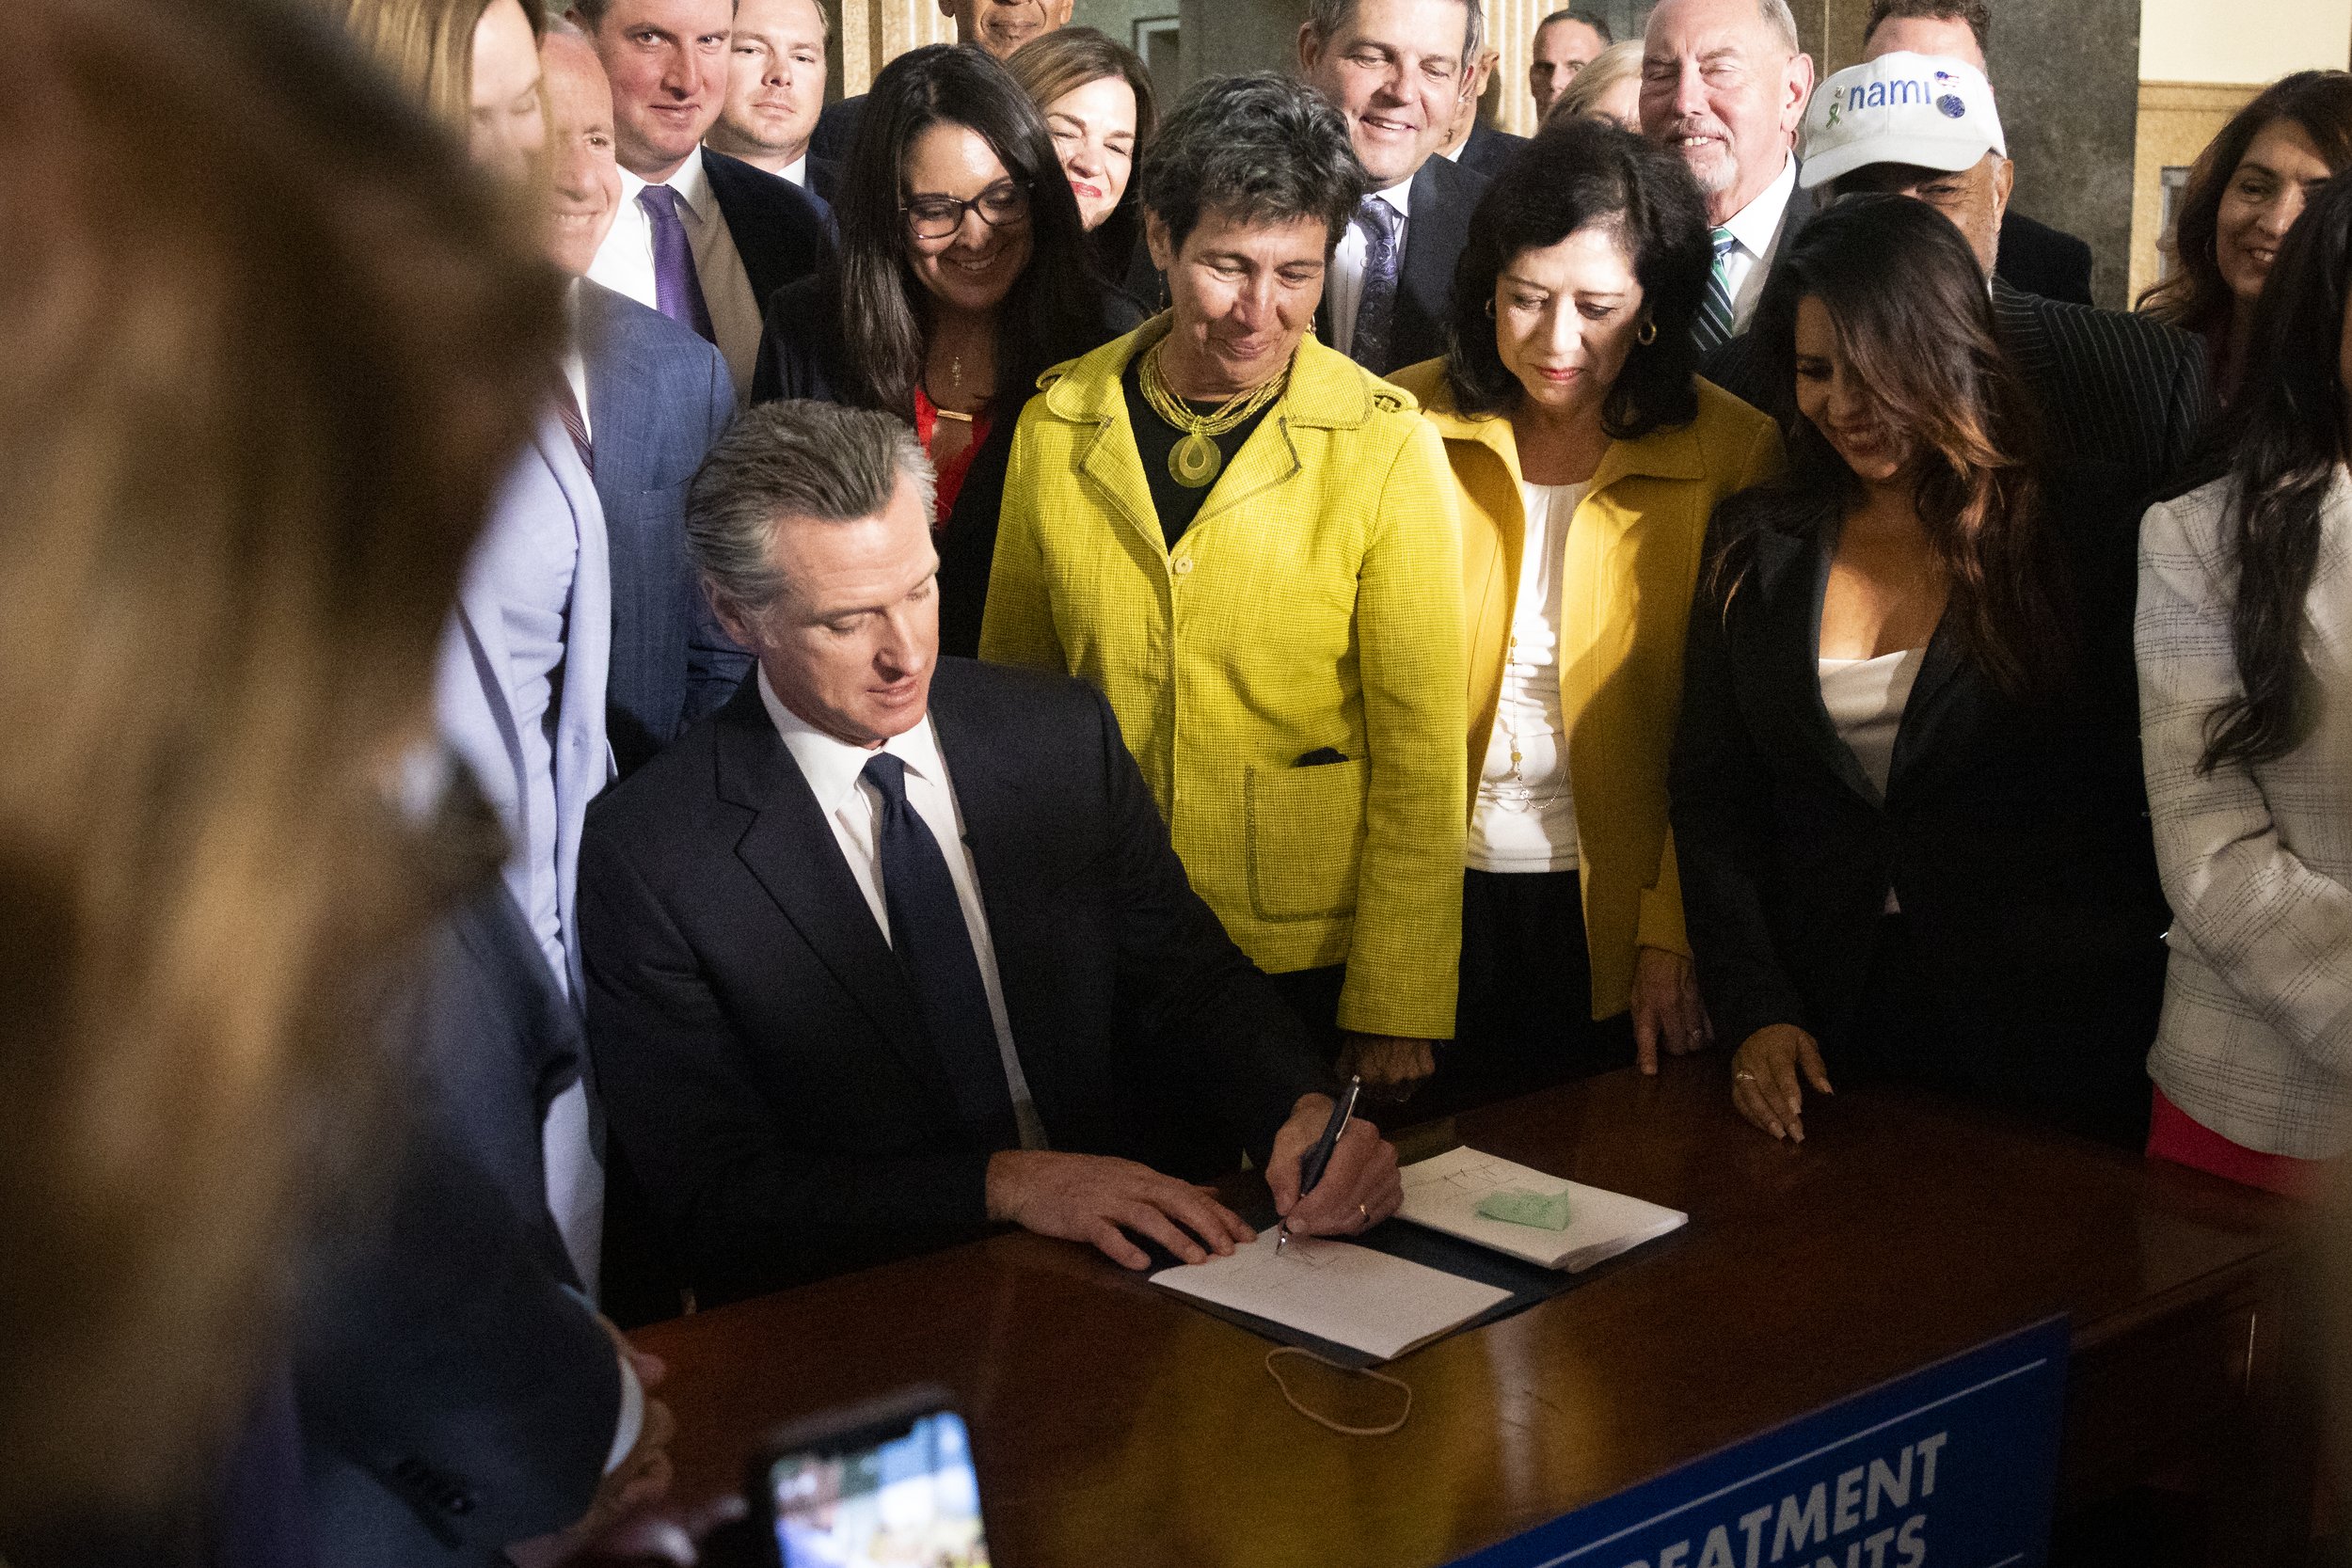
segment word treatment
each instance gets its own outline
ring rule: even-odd
[[[1622,1568],[1761,1568],[1788,1563],[1799,1568],[1921,1568],[1928,1560],[1929,1500],[1935,1494],[1937,1460],[1950,1434],[1942,1431],[1903,1447],[1893,1456],[1876,1457],[1813,1484],[1805,1492],[1790,1492],[1708,1529],[1702,1537],[1687,1537],[1659,1550],[1655,1559],[1634,1559]]]

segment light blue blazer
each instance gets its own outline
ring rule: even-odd
[[[580,844],[587,804],[614,775],[607,735],[606,697],[612,629],[611,563],[605,520],[592,479],[551,408],[544,416],[497,494],[487,528],[463,581],[455,611],[444,630],[437,677],[437,716],[443,737],[475,773],[515,846],[503,870],[518,908],[532,911],[535,879],[546,873],[532,863],[531,788],[517,723],[513,661],[505,634],[501,600],[514,587],[498,581],[488,563],[500,553],[485,546],[503,531],[522,528],[562,508],[577,531],[579,548],[568,608],[557,727],[551,738],[555,810],[553,874],[563,951],[548,955],[576,1008],[582,995],[576,892]]]

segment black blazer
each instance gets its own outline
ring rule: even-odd
[[[592,806],[580,876],[591,1037],[611,1127],[704,1301],[755,1294],[974,1236],[983,1231],[986,1148],[967,1140],[905,976],[750,681],[733,702]],[[946,658],[933,675],[930,710],[978,871],[1011,1031],[1052,1148],[1139,1159],[1183,1175],[1208,1175],[1247,1148],[1261,1161],[1297,1097],[1328,1083],[1303,1030],[1192,891],[1106,703],[1082,682]]]
[[[2041,416],[2044,464],[2094,481],[2090,493],[2118,492],[2122,503],[2144,503],[2170,487],[2188,465],[2211,399],[2203,345],[2196,337],[2143,317],[2036,297],[1997,279],[1992,284],[1996,325]],[[1703,357],[1701,374],[1790,426],[1794,420],[1793,388],[1769,385],[1760,344],[1745,332]]]
[[[807,157],[806,168],[807,189],[828,206],[834,200],[839,184],[840,166],[836,160],[818,156],[812,152]]]
[[[1995,275],[2019,292],[2056,301],[2091,307],[2092,251],[2087,242],[2014,211],[2006,214],[1998,241]]]
[[[834,244],[834,228],[827,211],[796,184],[749,164],[707,148],[702,150],[707,177],[744,266],[755,296],[764,306],[776,291],[794,280],[814,273]]]
[[[749,668],[750,658],[721,629],[687,555],[684,526],[686,490],[708,450],[723,435],[735,413],[732,385],[723,357],[699,335],[644,306],[583,279],[579,286],[579,331],[588,384],[588,411],[595,449],[594,482],[606,521],[612,558],[612,640],[608,689],[608,732],[619,770],[625,775],[675,737],[688,721],[722,705]]]
[[[1756,538],[1752,567],[1729,601],[1706,583],[1690,621],[1682,709],[1670,770],[1672,820],[1697,977],[1719,1036],[1735,1045],[1767,1024],[1794,1023],[1817,1037],[1836,1076],[1841,1061],[1879,1061],[1886,1042],[1856,1037],[1857,1015],[1890,887],[1917,945],[1946,1040],[1907,1042],[1924,1079],[2042,1110],[2080,1130],[2127,1140],[2145,1123],[2148,1097],[2143,1063],[2160,1005],[2168,914],[2157,880],[2141,773],[2132,628],[2137,554],[2135,512],[2069,485],[2050,504],[2072,519],[2063,568],[2078,604],[2081,648],[2075,687],[2062,698],[2030,706],[2007,699],[1965,655],[1948,620],[1935,631],[1901,720],[1883,800],[1835,729],[1820,694],[1816,649],[1828,555],[1817,541],[1768,525]],[[1752,491],[1723,503],[1718,527],[1765,503]]]
[[[1480,119],[1475,121],[1458,160],[1458,164],[1490,181],[1499,176],[1507,164],[1531,143],[1531,138],[1502,131]]]
[[[1380,375],[1445,354],[1448,346],[1447,325],[1455,267],[1466,241],[1470,218],[1487,182],[1484,175],[1433,153],[1414,176],[1410,185],[1405,245],[1388,363],[1366,367]],[[1328,288],[1315,318],[1317,336],[1327,343],[1334,342]]]

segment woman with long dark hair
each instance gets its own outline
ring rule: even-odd
[[[1077,206],[1042,117],[1006,69],[978,47],[936,45],[900,55],[876,77],[838,183],[839,248],[816,275],[780,290],[770,303],[752,399],[809,398],[892,413],[911,422],[937,469],[937,520],[950,566],[943,569],[943,646],[951,654],[974,651],[1013,420],[1043,371],[1103,343],[1141,318],[1096,282]],[[952,564],[967,558],[980,566],[967,591]]]
[[[2285,76],[2263,91],[2230,119],[2193,165],[2178,211],[2174,234],[2167,246],[2170,274],[2140,296],[2139,310],[2204,338],[2217,393],[2227,403],[2241,380],[2254,308],[2284,239],[2318,184],[2352,165],[2352,75],[2341,71],[2307,71]]]
[[[1654,1072],[1660,1049],[1677,1054],[1701,1048],[1708,1033],[1692,977],[1667,816],[1666,773],[1688,615],[1709,515],[1722,499],[1779,471],[1783,442],[1771,419],[1697,376],[1690,327],[1703,298],[1711,259],[1703,197],[1678,156],[1618,126],[1571,115],[1551,121],[1486,190],[1473,213],[1454,279],[1450,356],[1396,372],[1444,440],[1463,515],[1471,783],[1456,1037],[1438,1066],[1438,1100],[1451,1105],[1636,1062]]]
[[[2316,1166],[2352,1145],[2352,176],[2324,185],[2287,240],[2251,325],[2247,376],[2219,447],[2235,453],[2228,474],[2149,511],[2142,525],[2137,634],[2148,785],[2157,860],[2174,911],[2162,1022],[2148,1068],[2156,1085],[2149,1152],[2246,1182],[2289,1192],[2315,1192]]]
[[[1776,271],[1758,310],[1759,343],[1795,393],[1788,477],[1730,499],[1716,514],[1714,553],[1692,617],[1671,787],[1685,911],[1701,989],[1719,1036],[1734,1043],[1734,1101],[1747,1119],[1776,1136],[1804,1136],[1804,1089],[1893,1078],[2019,1108],[2136,1148],[2147,1123],[2143,1057],[2160,998],[2165,918],[2144,818],[2130,641],[2132,547],[2126,499],[2101,497],[2034,459],[2034,411],[2000,346],[1980,270],[1961,232],[1930,206],[1901,198],[1861,197],[1817,216]]]

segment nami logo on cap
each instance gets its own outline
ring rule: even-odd
[[[1971,168],[1989,152],[2007,153],[1991,87],[1980,71],[1958,58],[1899,52],[1836,72],[1819,86],[1808,103],[1800,137],[1801,183],[1809,190],[1868,164],[1894,163],[1941,170]]]

